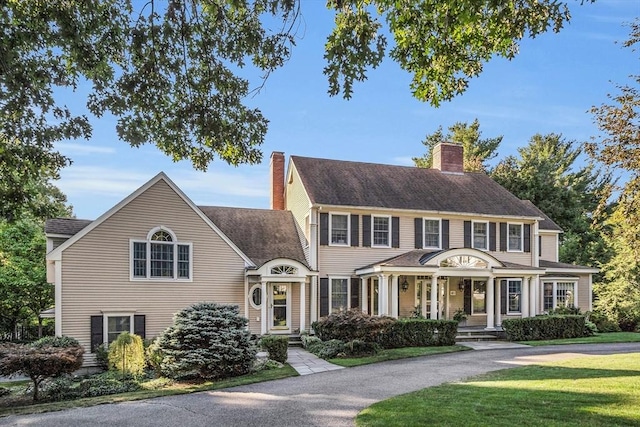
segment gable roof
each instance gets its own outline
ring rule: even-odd
[[[286,258],[295,260],[308,267],[293,214],[289,211],[206,206],[201,206],[198,208],[229,237],[258,267],[271,260],[278,258]]]
[[[378,164],[291,156],[291,161],[296,168],[312,204],[338,206],[373,207],[395,209],[521,217],[540,218],[538,209],[526,204],[484,173],[448,173],[433,169]]]
[[[84,227],[79,230],[71,237],[59,246],[47,254],[47,260],[52,259],[52,260],[61,259],[62,252],[92,230],[101,224],[121,209],[146,191],[151,187],[160,181],[165,182],[176,194],[179,197],[217,234],[245,261],[246,265],[254,265],[246,254],[245,254],[205,215],[195,205],[168,177],[164,172],[161,172],[106,212],[94,221],[89,221]],[[74,222],[79,227],[80,223]],[[88,221],[86,220],[74,220],[77,221]],[[73,221],[68,224],[74,224]]]
[[[563,232],[562,228],[559,226],[549,217],[529,200],[523,200],[522,202],[528,205],[534,209],[538,212],[539,216],[543,218],[539,223],[539,230],[547,230],[554,231]]]
[[[47,219],[45,225],[45,233],[59,235],[72,236],[76,234],[94,221],[90,220],[71,218],[55,218],[53,219]]]

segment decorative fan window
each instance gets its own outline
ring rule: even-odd
[[[178,241],[174,233],[167,228],[158,228],[150,231],[146,240],[132,240],[130,252],[132,272],[130,276],[134,279],[156,279],[179,280],[190,280],[192,272],[192,244]]]
[[[295,267],[287,265],[280,265],[273,267],[271,270],[271,274],[276,275],[296,275],[298,271]]]
[[[440,267],[447,267],[470,268],[486,268],[488,267],[487,263],[483,260],[476,257],[470,256],[454,256],[444,260],[440,263]]]

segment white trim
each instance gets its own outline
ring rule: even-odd
[[[328,245],[330,246],[345,247],[349,247],[351,242],[350,243],[351,225],[351,218],[350,213],[344,212],[329,212],[328,223],[329,221],[328,228],[328,234],[329,232],[328,241],[329,239]],[[347,220],[346,243],[333,243],[332,238],[332,228],[333,230],[332,218],[334,215],[339,216],[346,216]]]
[[[487,316],[489,312],[488,304],[489,300],[488,295],[490,291],[489,288],[489,277],[485,278],[477,278],[471,277],[471,316]],[[480,313],[474,313],[474,291],[476,282],[485,282],[485,297],[484,299],[485,311]],[[490,308],[493,309],[493,307]]]
[[[392,215],[371,215],[371,248],[391,248],[392,244]],[[375,238],[374,240],[375,232],[375,218],[386,218],[388,223],[387,240],[388,243],[385,245],[375,244]]]
[[[156,281],[165,282],[169,281],[174,282],[193,282],[193,246],[192,242],[184,242],[178,241],[174,233],[168,228],[161,226],[153,229],[147,234],[147,240],[129,239],[129,269],[130,281]],[[151,243],[171,245],[174,247],[173,253],[173,277],[151,277]],[[134,276],[134,243],[142,243],[146,245],[146,270],[145,277]],[[178,246],[189,246],[189,278],[182,278],[178,277]],[[173,241],[169,242],[152,241],[148,239],[157,231],[166,231],[172,235]]]
[[[55,321],[55,336],[63,336],[62,329],[63,324],[62,321],[62,260],[55,260],[54,263],[55,274],[54,291],[54,299]]]
[[[542,310],[546,311],[557,308],[557,287],[558,283],[569,283],[573,284],[573,296],[572,294],[573,302],[573,307],[579,307],[577,299],[577,293],[576,291],[579,283],[579,279],[574,279],[564,277],[566,278],[541,278],[542,304]],[[544,285],[551,282],[552,286],[552,308],[546,308],[545,306]]]
[[[70,234],[51,233],[47,233],[46,232],[45,237],[52,238],[65,238],[67,239],[72,237],[74,235]]]
[[[507,246],[507,252],[511,252],[520,253],[524,252],[524,223],[507,222],[507,230],[506,234]],[[520,227],[520,249],[511,249],[510,246],[510,236],[509,229],[511,225],[521,226]]]
[[[473,249],[487,251],[489,250],[489,241],[490,237],[489,226],[489,221],[479,221],[471,220],[471,246]],[[475,224],[485,224],[485,247],[475,247]]]
[[[345,310],[348,310],[350,307],[350,300],[351,296],[350,287],[350,281],[351,277],[347,276],[333,276],[328,276],[329,281],[328,298],[328,304],[329,314],[333,314],[333,305],[332,296],[333,280],[346,280],[346,286],[347,294]]]
[[[108,318],[113,317],[130,317],[130,328],[129,333],[134,334],[134,320],[135,312],[129,312],[131,311],[123,312],[110,312],[102,311],[103,319],[103,344],[108,344]]]
[[[523,315],[523,302],[524,286],[524,282],[523,278],[500,278],[500,280],[505,280],[507,298],[506,299],[506,315]],[[509,281],[520,282],[520,294],[519,298],[520,310],[518,311],[511,311],[509,305]]]
[[[422,219],[422,233],[423,249],[435,249],[440,250],[442,247],[442,236],[443,232],[442,227],[442,218],[424,217]],[[426,246],[426,229],[425,224],[427,220],[432,221],[438,221],[438,246]]]
[[[150,180],[88,225],[79,232],[56,248],[51,253],[47,255],[47,259],[55,260],[60,259],[62,252],[86,235],[128,204],[146,191],[151,187],[160,181],[165,182],[194,212],[230,247],[244,260],[246,266],[250,267],[255,265],[251,259],[246,255],[208,218],[168,177],[164,172],[160,172]]]
[[[292,307],[291,309],[292,302],[292,298],[291,294],[292,290],[292,282],[274,282],[268,281],[268,298],[269,304],[265,304],[265,300],[263,295],[263,306],[269,305],[270,307],[268,318],[269,318],[268,331],[275,334],[282,333],[290,333],[292,329]],[[274,327],[274,309],[275,307],[273,297],[273,286],[286,286],[286,300],[285,304],[286,310],[286,327]]]
[[[584,267],[586,268],[568,268],[544,267],[540,268],[546,270],[546,274],[550,276],[554,274],[589,274],[598,273],[600,270],[596,268]]]
[[[256,283],[249,289],[248,294],[248,302],[251,306],[253,308],[256,310],[261,310],[261,307],[265,306],[264,305],[264,295],[261,295],[261,305],[259,306],[254,303],[253,298],[253,293],[254,293],[256,289],[260,289],[262,294],[262,290],[261,283]]]

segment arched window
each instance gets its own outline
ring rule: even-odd
[[[158,227],[149,232],[146,241],[132,241],[132,246],[131,250],[132,258],[132,278],[137,279],[158,279],[189,280],[191,276],[192,265],[191,264],[191,257],[192,245],[189,243],[178,242],[173,231],[163,227]]]
[[[296,275],[297,273],[297,268],[287,265],[280,265],[273,267],[271,270],[271,274],[276,275]]]
[[[440,262],[440,267],[447,267],[470,268],[487,268],[488,266],[487,262],[479,258],[472,256],[462,255],[460,256],[452,256]]]

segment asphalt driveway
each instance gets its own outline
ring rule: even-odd
[[[640,343],[550,346],[500,350],[470,351],[394,361],[238,387],[216,391],[75,409],[50,413],[0,418],[0,426],[58,426],[63,427],[86,426],[175,426],[179,427],[200,426],[254,426],[267,427],[290,426],[352,426],[357,413],[373,403],[393,396],[444,383],[456,381],[487,372],[541,361],[590,355],[640,352]]]

